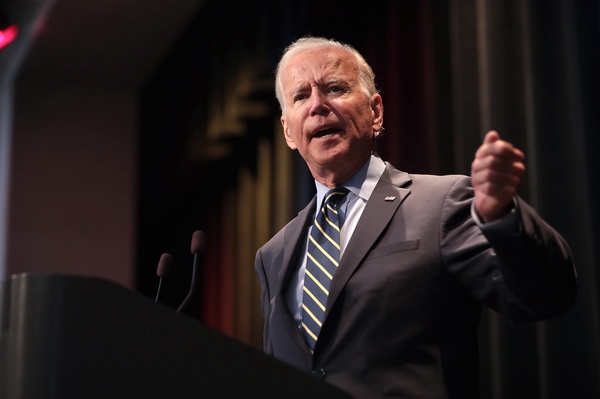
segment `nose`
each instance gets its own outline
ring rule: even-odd
[[[318,89],[314,89],[311,94],[310,102],[311,100],[310,112],[309,110],[311,116],[320,115],[324,115],[328,114],[330,110],[329,107],[326,96]]]

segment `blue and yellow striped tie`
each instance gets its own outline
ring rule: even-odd
[[[330,283],[338,267],[340,256],[340,235],[341,221],[338,214],[337,205],[349,191],[343,187],[336,187],[328,192],[323,199],[323,203],[316,217],[310,233],[307,250],[306,272],[304,281],[302,310],[302,329],[309,347],[313,351],[324,318]]]

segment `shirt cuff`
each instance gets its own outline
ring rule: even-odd
[[[510,212],[501,218],[490,222],[484,222],[475,209],[474,200],[471,205],[471,215],[476,224],[481,228],[483,232],[495,235],[506,236],[515,236],[520,234],[522,230],[520,220],[521,216],[517,201],[513,197],[513,206]]]

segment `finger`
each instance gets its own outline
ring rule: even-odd
[[[505,141],[500,140],[488,147],[488,154],[496,158],[508,161],[517,162],[523,161],[525,157],[523,152],[514,146],[510,143]]]
[[[512,143],[499,139],[486,144],[482,144],[476,153],[477,158],[493,157],[510,161],[523,161],[525,157],[523,152],[517,148],[512,145]]]
[[[474,159],[471,165],[472,171],[476,173],[485,169],[503,173],[510,173],[520,175],[522,175],[525,170],[525,164],[521,161],[523,160],[516,155],[512,157],[488,156]]]
[[[518,186],[520,183],[522,175],[520,172],[512,171],[508,173],[500,171],[489,169],[477,174],[473,178],[473,184],[479,186],[496,186],[500,187],[509,186]]]

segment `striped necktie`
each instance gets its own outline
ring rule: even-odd
[[[308,242],[306,268],[303,291],[302,316],[302,329],[309,347],[313,350],[320,331],[326,308],[327,299],[329,294],[329,287],[334,274],[337,269],[340,257],[340,230],[342,222],[339,217],[337,206],[349,191],[343,187],[336,187],[328,192],[325,196],[323,202],[312,227]]]

